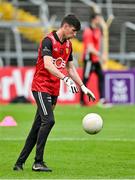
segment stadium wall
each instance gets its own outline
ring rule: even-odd
[[[31,85],[35,69],[32,67],[23,67],[19,68],[15,67],[6,67],[4,68],[0,68],[0,103],[8,103],[12,102],[14,98],[23,96],[29,101],[34,104],[34,100],[31,91]],[[108,101],[114,104],[135,104],[135,70],[125,70],[123,71],[108,71],[104,72],[105,74],[105,96]],[[61,84],[60,95],[58,101],[59,104],[78,104],[79,102],[80,93],[74,94],[70,93],[66,85],[61,80]],[[85,101],[86,101],[88,105],[93,105],[97,103],[99,99],[97,78],[96,74],[93,73],[90,78],[87,86],[93,91],[96,97],[96,102],[88,102],[87,96],[85,97]],[[82,68],[78,68],[77,70],[80,76],[81,78],[82,76]]]

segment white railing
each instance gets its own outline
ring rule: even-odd
[[[23,52],[22,49],[22,45],[21,36],[18,30],[19,27],[41,27],[39,26],[43,27],[43,24],[41,23],[30,23],[18,22],[14,21],[10,22],[1,21],[0,23],[0,27],[11,30],[12,32],[14,37],[13,38],[15,42],[15,52],[11,52],[10,47],[11,49],[11,44],[8,32],[7,30],[5,41],[5,42],[2,43],[5,45],[5,50],[4,52],[0,52],[0,58],[5,59],[5,65],[7,66],[11,64],[11,60],[12,58],[16,58],[17,62],[17,66],[24,66],[24,62],[23,60],[24,58],[28,58],[28,59],[33,57],[33,53],[32,51],[27,52]]]
[[[71,11],[71,7],[77,7],[78,2],[72,2],[72,0],[66,0],[62,2],[47,2],[46,6],[42,6],[43,4],[38,3],[39,8],[44,15],[44,17],[43,17],[41,12],[40,14],[44,22],[42,20],[40,23],[36,23],[18,22],[14,20],[13,22],[0,21],[0,29],[1,27],[8,30],[11,29],[14,34],[14,38],[16,45],[16,51],[11,53],[10,49],[11,43],[7,33],[6,32],[5,40],[6,41],[2,43],[5,44],[5,51],[1,52],[0,53],[1,60],[0,61],[3,62],[3,58],[6,65],[10,65],[11,58],[17,58],[17,64],[18,66],[22,66],[24,64],[23,60],[24,58],[29,59],[34,58],[37,53],[32,51],[22,52],[21,41],[21,39],[19,33],[14,29],[16,29],[21,26],[22,27],[40,27],[46,25],[45,28],[49,28],[53,23],[54,27],[58,27],[60,25],[60,21],[56,20],[56,16],[52,16],[51,18],[47,17],[49,16],[49,10],[47,4],[52,7],[58,7],[59,6],[65,10],[65,14],[69,13]],[[135,54],[134,52],[128,53],[130,52],[126,52],[126,40],[127,28],[134,30],[135,30],[135,24],[134,24],[130,22],[125,22],[127,23],[124,23],[121,30],[120,47],[120,52],[116,53],[110,53],[109,56],[111,58],[117,59],[122,61],[123,62],[126,60],[135,60]],[[101,3],[104,1],[102,0],[96,0],[97,4],[99,4],[101,8],[106,8],[107,13],[107,17],[109,14],[113,14],[113,8],[127,8],[127,5],[117,4],[112,4],[112,0],[106,0],[106,3]],[[17,6],[15,7],[20,6],[21,3],[23,3],[22,5],[26,4],[29,2],[25,1],[12,0],[11,2]],[[78,0],[86,5],[93,5],[94,2],[90,0]],[[29,1],[37,3],[40,1],[41,2],[46,3],[46,1],[44,0],[29,0]],[[80,23],[82,24],[82,30],[86,25],[88,23],[84,21]],[[135,8],[135,7],[134,3],[133,5],[128,5],[129,8]],[[18,49],[19,46],[19,51]]]
[[[127,33],[127,29],[131,29],[131,30],[135,31],[135,24],[131,22],[126,22],[122,25],[121,29],[120,40],[120,50],[121,60],[124,64],[125,62],[125,60],[131,60],[135,60],[135,52],[127,53],[130,55],[128,56],[126,52],[126,47],[127,37],[126,39]],[[130,62],[128,61],[129,63],[130,66]]]

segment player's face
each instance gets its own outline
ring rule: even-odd
[[[96,26],[99,26],[101,23],[101,16],[96,16],[95,20]]]
[[[71,39],[75,37],[77,33],[76,29],[74,29],[76,28],[70,25],[66,24],[65,25],[65,26],[64,30],[65,28],[64,34],[64,38],[67,39]]]

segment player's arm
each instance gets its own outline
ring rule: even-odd
[[[92,54],[97,56],[102,60],[100,61],[105,62],[107,58],[106,55],[107,54],[103,52],[101,53],[100,51],[96,50],[96,49],[93,45],[93,44],[89,42],[86,47],[86,58],[88,57],[89,58],[89,56],[87,56],[87,55]]]
[[[52,74],[60,79],[62,79],[66,76],[58,70],[54,65],[52,61],[52,57],[50,56],[44,56],[43,60],[44,58],[44,65],[45,69],[46,69]]]
[[[83,84],[83,83],[77,71],[76,70],[76,69],[74,65],[73,61],[68,61],[67,66],[66,65],[68,73],[71,78],[80,86],[84,85]]]
[[[100,56],[101,55],[100,51],[99,51],[94,47],[93,43],[92,34],[90,33],[85,35],[85,32],[84,34],[83,38],[84,36],[84,41],[86,45],[86,53],[89,54],[93,54],[97,56]]]
[[[72,80],[76,82],[80,87],[83,92],[89,97],[89,100],[95,101],[95,99],[96,99],[94,95],[91,91],[91,90],[88,89],[83,83],[77,71],[76,70],[75,66],[74,65],[73,61],[68,61],[67,68],[68,73]]]
[[[101,59],[102,62],[106,62],[107,58],[107,56],[105,52],[100,53],[102,52],[96,50],[90,42],[87,46],[87,51],[86,49],[87,54],[93,54],[97,56]]]
[[[92,43],[88,43],[86,48],[87,48],[86,52],[89,54],[93,54],[97,56],[101,56],[101,55],[100,51],[97,51],[94,47]]]
[[[52,43],[50,39],[49,38],[45,38],[42,42],[42,53],[44,64],[45,69],[46,69],[52,74],[60,79],[63,79],[64,78],[64,74],[61,73],[54,65],[52,59]]]

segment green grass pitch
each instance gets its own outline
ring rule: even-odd
[[[96,106],[88,107],[82,107],[75,105],[69,106],[63,106],[57,105],[55,112],[55,120],[56,122],[49,136],[45,152],[44,160],[47,162],[48,166],[53,169],[53,173],[39,172],[33,172],[31,169],[34,160],[35,150],[33,150],[25,164],[24,171],[20,172],[14,172],[12,169],[15,162],[25,141],[25,139],[31,127],[36,109],[36,106],[32,105],[16,104],[14,105],[8,105],[4,106],[0,105],[0,122],[6,116],[13,116],[18,123],[18,127],[0,127],[0,179],[135,179],[135,106],[116,106],[106,109],[100,108]],[[95,135],[89,135],[82,130],[82,119],[86,113],[96,112],[100,114],[104,121],[104,126],[101,132]]]

